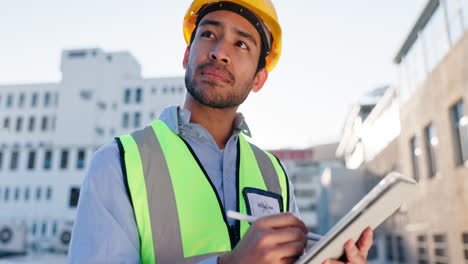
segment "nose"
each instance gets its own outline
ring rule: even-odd
[[[228,55],[227,50],[223,44],[224,43],[218,43],[218,45],[214,46],[212,50],[209,53],[209,58],[212,60],[218,61],[223,63],[224,64],[228,64],[230,63],[230,59]]]

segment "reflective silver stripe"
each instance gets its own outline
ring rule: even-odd
[[[174,263],[185,263],[182,244],[178,213],[173,188],[166,161],[163,152],[155,134],[151,126],[147,126],[145,129],[137,131],[131,134],[138,146],[142,162],[145,179],[149,211],[153,237],[153,243],[156,261],[157,264]]]
[[[249,143],[252,149],[263,177],[266,186],[268,191],[276,193],[282,196],[282,193],[279,181],[279,177],[271,160],[265,152],[253,144]],[[283,208],[286,203],[286,201],[283,201]]]

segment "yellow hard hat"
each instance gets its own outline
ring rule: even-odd
[[[245,7],[256,15],[267,28],[270,32],[273,39],[269,53],[266,58],[265,68],[270,72],[276,65],[280,56],[282,40],[282,31],[278,21],[277,15],[274,6],[270,0],[194,0],[185,14],[183,26],[184,37],[187,44],[190,44],[192,34],[196,27],[196,24],[198,13],[202,7],[219,2],[230,2]]]

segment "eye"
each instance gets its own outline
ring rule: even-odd
[[[243,49],[248,49],[248,47],[246,43],[242,41],[238,41],[236,44],[237,46]]]
[[[201,33],[200,36],[204,38],[211,38],[211,39],[215,37],[213,33],[210,31],[205,31]]]

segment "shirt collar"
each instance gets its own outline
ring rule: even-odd
[[[191,112],[178,106],[171,106],[164,109],[159,116],[159,120],[163,121],[174,133],[179,134],[179,126],[193,126],[194,124],[190,122]],[[233,135],[236,136],[240,133],[242,133],[247,136],[251,138],[251,133],[249,128],[242,113],[237,113],[234,120]]]

